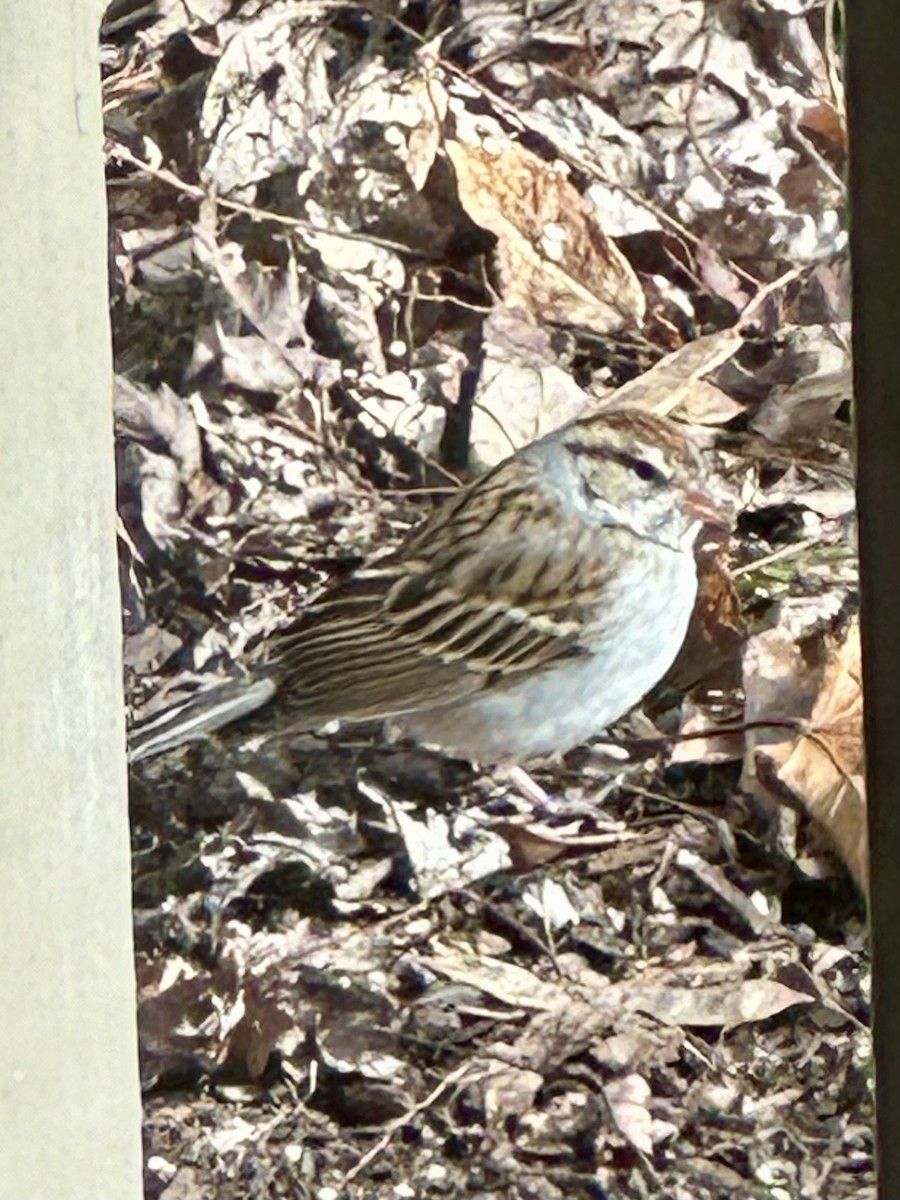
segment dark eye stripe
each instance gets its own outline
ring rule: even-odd
[[[667,481],[663,473],[649,461],[628,455],[624,453],[619,460],[632,471],[642,480],[646,482],[652,482],[657,485],[664,485]]]
[[[567,448],[573,453],[617,462],[635,473],[641,480],[652,483],[657,486],[663,486],[668,482],[665,474],[652,463],[633,454],[607,446],[590,446],[578,441],[566,443]]]

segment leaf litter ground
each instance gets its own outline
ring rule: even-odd
[[[833,5],[656,3],[338,5],[207,2],[111,5],[103,25],[126,689],[135,712],[209,682],[356,562],[389,548],[459,480],[613,392],[693,424],[734,504],[734,528],[703,537],[701,601],[687,648],[667,681],[611,737],[533,769],[549,801],[523,800],[508,781],[361,729],[284,742],[223,736],[133,771],[134,880],[148,1197],[668,1197],[672,1198],[874,1196],[867,948],[864,919],[865,858],[850,437],[844,121]]]

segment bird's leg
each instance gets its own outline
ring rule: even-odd
[[[517,764],[513,764],[504,768],[503,773],[520,795],[531,803],[546,809],[552,810],[555,806],[553,800],[545,791],[529,774],[523,767]]]

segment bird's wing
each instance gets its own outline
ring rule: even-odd
[[[559,659],[586,652],[579,638],[603,574],[603,532],[566,518],[557,500],[523,476],[521,461],[512,480],[504,464],[455,497],[415,531],[395,557],[357,572],[310,608],[295,624],[270,638],[268,660],[278,677],[281,702],[296,708],[298,720],[321,724],[334,718],[363,719],[402,715],[450,703],[483,689],[543,669]]]

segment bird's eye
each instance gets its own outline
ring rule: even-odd
[[[644,459],[627,455],[625,461],[626,465],[643,481],[661,486],[667,482],[664,473],[652,463]]]

